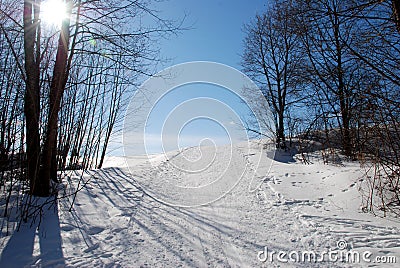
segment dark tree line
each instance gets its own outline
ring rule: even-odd
[[[348,158],[361,160],[363,164],[369,163],[367,175],[369,185],[366,208],[370,210],[377,206],[384,211],[393,210],[400,208],[400,128],[400,21],[398,1],[312,0],[298,0],[286,1],[276,0],[269,3],[265,12],[258,15],[245,28],[246,36],[242,64],[245,72],[257,81],[275,115],[277,146],[281,147],[285,137],[297,137],[302,140],[315,140],[321,143],[324,149],[333,148],[339,149]]]

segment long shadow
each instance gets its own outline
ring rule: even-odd
[[[43,205],[42,216],[40,220],[38,216],[35,220],[21,225],[19,230],[14,232],[11,236],[7,244],[1,253],[0,260],[0,267],[29,267],[33,265],[43,267],[65,267],[65,260],[63,255],[60,228],[60,223],[58,213],[58,206],[55,200],[49,204]],[[33,256],[35,240],[36,234],[39,240],[40,254],[39,256]]]
[[[183,218],[190,219],[199,224],[197,228],[205,230],[204,229],[206,226],[215,232],[227,235],[228,234],[236,233],[240,230],[236,230],[229,226],[223,224],[216,219],[211,218],[203,213],[199,211],[194,212],[190,209],[178,207],[161,202],[148,193],[135,181],[134,177],[131,176],[127,170],[125,171],[119,168],[111,168],[107,170],[103,170],[104,174],[108,172],[113,173],[115,179],[124,181],[124,183],[120,183],[121,185],[128,184],[142,192],[144,196],[146,196],[154,202],[154,203],[159,205],[157,211],[152,210],[153,207],[149,204],[136,204],[137,211],[141,211],[143,215],[157,215],[159,222],[167,222],[172,220],[164,216],[159,212],[163,211],[166,213],[163,215],[169,215],[170,217]],[[248,245],[260,246],[253,242],[245,239],[242,242]],[[143,228],[149,231],[149,229],[141,224],[137,224]],[[185,229],[183,233],[188,233],[191,231]]]
[[[195,223],[198,229],[205,232],[209,231],[222,234],[227,236],[239,232],[231,227],[224,224],[215,219],[215,215],[207,215],[207,213],[196,210],[175,207],[161,202],[150,195],[135,181],[134,177],[126,170],[118,168],[107,168],[94,171],[90,174],[95,178],[92,183],[96,184],[101,193],[103,198],[106,198],[111,205],[118,208],[123,211],[129,211],[130,221],[138,226],[143,231],[153,238],[162,250],[168,251],[178,258],[187,266],[193,265],[186,257],[184,252],[177,249],[172,242],[159,235],[165,233],[174,233],[180,240],[192,243],[191,239],[197,235],[192,233],[190,222]],[[119,197],[115,201],[110,195],[109,190],[122,193],[129,197],[122,203]],[[241,243],[259,247],[261,246],[246,239]],[[145,219],[143,223],[137,219],[137,214],[140,214],[140,218]],[[187,225],[182,225],[182,222],[187,222]],[[153,223],[158,228],[154,229]],[[94,199],[93,202],[99,202]],[[130,238],[126,238],[128,242]]]
[[[168,252],[180,261],[181,265],[187,267],[194,267],[190,248],[181,247],[181,245],[191,245],[199,242],[209,250],[224,245],[217,245],[211,244],[219,239],[217,238],[211,241],[201,240],[200,235],[210,233],[210,236],[221,235],[238,248],[245,248],[244,252],[255,251],[264,247],[259,242],[253,241],[241,233],[245,234],[245,230],[241,230],[241,226],[233,226],[227,223],[228,219],[219,217],[215,214],[209,214],[210,210],[183,208],[172,206],[161,202],[146,192],[135,179],[136,175],[151,176],[154,170],[141,171],[137,174],[131,174],[128,169],[118,168],[107,168],[93,171],[89,174],[92,178],[91,182],[95,189],[95,197],[90,202],[94,205],[98,202],[104,202],[120,210],[122,215],[129,218],[129,223],[115,230],[111,224],[111,230],[118,240],[103,240],[99,237],[92,237],[84,227],[85,215],[81,215],[79,206],[71,213],[85,239],[101,239],[89,243],[86,258],[97,258],[102,250],[107,253],[106,248],[112,248],[115,242],[115,249],[120,249],[123,244],[128,248],[137,247],[133,253],[140,259],[151,262],[155,249],[159,252]],[[139,238],[143,232],[149,239],[145,249],[141,243],[145,241]],[[92,189],[88,187],[88,197],[92,198]],[[134,227],[138,229],[128,231],[128,235],[123,230]],[[98,245],[91,254],[91,245]],[[217,208],[221,210],[225,209],[221,203]],[[98,244],[108,243],[104,248]],[[274,248],[281,249],[280,244]],[[200,251],[194,254],[202,254]]]

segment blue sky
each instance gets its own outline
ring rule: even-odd
[[[245,36],[243,32],[244,25],[265,9],[266,0],[234,1],[225,0],[221,1],[213,0],[198,1],[192,0],[171,0],[157,3],[155,7],[159,12],[161,17],[178,21],[185,17],[184,27],[190,27],[190,29],[182,31],[178,36],[173,36],[167,40],[162,40],[159,44],[161,57],[171,59],[158,70],[177,64],[193,61],[211,61],[224,64],[240,70],[241,54],[243,50],[243,40]],[[242,118],[249,115],[249,108],[241,102],[239,98],[227,90],[220,87],[200,83],[174,89],[156,104],[149,116],[148,124],[145,130],[147,153],[158,153],[162,151],[160,143],[164,145],[166,151],[175,149],[167,144],[177,144],[181,147],[198,146],[201,141],[210,139],[217,145],[230,143],[231,141],[226,129],[216,120],[209,118],[208,110],[212,109],[215,113],[215,118],[223,119],[225,126],[235,133],[235,122],[238,122],[237,118]],[[215,102],[209,102],[203,99],[202,102],[211,106],[204,109],[206,116],[188,120],[186,113],[179,115],[179,105],[193,105],[193,109],[202,110],[197,106],[198,101],[192,101],[196,98],[208,98],[222,102],[221,109],[216,108]],[[164,134],[178,140],[174,142],[167,138],[168,142],[159,140]],[[228,105],[235,113],[236,119],[231,119],[235,116],[229,113],[224,105]],[[165,122],[168,122],[169,129],[165,130],[166,134],[161,130]],[[233,135],[239,137],[244,135],[234,133]],[[180,134],[169,135],[175,131]],[[178,121],[183,117],[186,121]],[[174,120],[181,123],[173,124]]]
[[[241,126],[245,116],[251,114],[251,112],[239,97],[229,90],[216,85],[200,83],[195,83],[177,87],[170,91],[156,103],[149,115],[146,127],[146,146],[149,153],[158,152],[162,150],[167,151],[174,151],[182,148],[201,145],[202,144],[210,145],[210,141],[216,145],[220,145],[247,140],[246,134]]]
[[[163,17],[167,18],[178,19],[187,14],[185,26],[191,26],[191,30],[184,31],[177,37],[161,42],[161,56],[173,59],[169,65],[191,61],[213,61],[229,65],[240,70],[240,64],[244,34],[242,30],[244,24],[249,22],[257,13],[264,10],[267,0],[206,0],[201,1],[197,0],[172,0],[161,3],[158,7]]]

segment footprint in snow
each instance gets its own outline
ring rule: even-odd
[[[109,258],[113,256],[113,254],[111,253],[104,253],[106,254],[102,254],[101,257],[105,258]]]
[[[63,231],[70,231],[74,229],[74,227],[70,226],[62,226],[60,229]]]
[[[118,233],[128,228],[120,227],[122,228],[117,228],[113,230],[114,233]]]
[[[87,232],[90,235],[95,235],[100,233],[104,231],[104,228],[100,227],[90,227]]]
[[[99,244],[97,243],[93,245],[83,251],[84,253],[88,253],[98,248],[99,248]]]
[[[267,182],[266,183],[272,180],[271,179],[270,177],[265,177],[263,180],[263,182]]]
[[[110,240],[115,237],[112,235],[110,235],[106,237],[105,240]]]

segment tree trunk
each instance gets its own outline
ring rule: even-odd
[[[53,72],[53,76],[50,87],[49,110],[47,129],[43,151],[41,178],[44,184],[50,185],[50,179],[57,181],[57,163],[56,159],[57,149],[58,115],[60,109],[61,101],[65,87],[65,82],[67,78],[68,46],[69,46],[70,34],[69,27],[71,22],[68,15],[67,18],[63,20],[59,37],[56,58]],[[70,16],[71,10],[71,6],[68,0],[67,5],[69,9],[67,13]]]
[[[352,156],[352,149],[350,133],[350,110],[348,104],[348,95],[346,91],[344,79],[344,74],[342,58],[342,45],[340,41],[339,31],[340,33],[339,25],[339,21],[338,14],[334,12],[335,18],[334,31],[336,51],[337,55],[337,67],[338,87],[338,91],[337,89],[338,94],[341,114],[342,126],[341,132],[342,138],[342,145],[343,151],[346,156]]]
[[[282,111],[279,111],[278,116],[278,122],[277,137],[277,141],[279,148],[285,149],[286,148],[285,139],[284,122],[284,115]]]
[[[24,99],[24,111],[26,122],[26,142],[27,164],[27,174],[30,184],[30,194],[41,196],[47,191],[42,192],[42,187],[46,187],[39,181],[38,170],[39,172],[40,149],[39,123],[40,113],[40,29],[39,20],[40,6],[33,4],[32,1],[26,0],[24,3],[24,12],[23,16],[24,30],[24,52],[25,56],[26,88]]]

